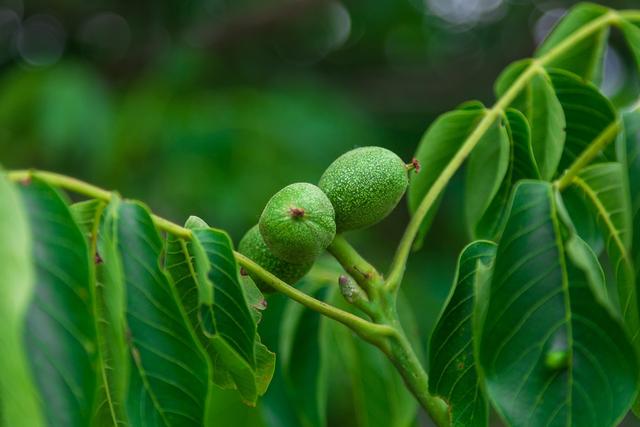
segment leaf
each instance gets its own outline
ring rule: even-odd
[[[25,320],[36,288],[35,275],[33,267],[31,235],[26,211],[17,191],[0,169],[0,245],[0,326],[0,400],[0,418],[8,425],[22,427],[37,427],[45,425],[43,408],[39,399],[35,381],[30,369],[26,344],[23,339],[25,331]]]
[[[599,82],[602,76],[604,51],[609,32],[608,27],[602,27],[568,49],[561,55],[557,56],[546,65],[550,67],[564,69],[576,74],[585,80]],[[572,34],[592,21],[608,13],[609,9],[605,7],[589,3],[583,3],[572,8],[566,16],[561,19],[551,33],[537,50],[535,56],[539,58],[547,54],[567,39]]]
[[[96,225],[96,217],[100,211],[104,209],[105,202],[95,199],[90,199],[88,200],[79,202],[72,204],[69,208],[74,219],[74,220],[78,226],[87,237],[91,237],[91,233],[93,232]]]
[[[636,293],[640,282],[640,175],[640,110],[637,109],[626,113],[622,115],[624,130],[619,139],[619,151],[622,163],[625,168],[629,185],[633,231],[631,245],[630,255],[633,262],[636,284]],[[640,416],[640,398],[637,398],[633,409],[636,416]],[[638,305],[640,308],[640,294],[638,294]]]
[[[253,314],[245,293],[245,288],[238,277],[238,267],[234,257],[232,244],[227,234],[220,230],[209,228],[205,222],[195,217],[190,217],[185,226],[192,230],[192,240],[188,242],[174,237],[169,237],[166,265],[176,284],[176,288],[191,322],[213,365],[213,380],[219,387],[237,389],[245,403],[254,406],[259,396],[265,393],[273,375],[275,364],[275,355],[262,344],[256,330],[257,317]]]
[[[559,100],[555,93],[548,75],[543,68],[538,68],[536,73],[531,76],[528,82],[512,103],[511,106],[524,114],[530,125],[531,143],[534,158],[543,179],[547,180],[551,179],[556,171],[561,158],[565,141],[565,115]],[[496,95],[501,97],[532,62],[531,59],[515,62],[505,69],[496,82]]]
[[[640,72],[640,28],[636,25],[629,21],[625,19],[620,19],[619,27],[621,30],[626,40],[632,55],[635,60],[637,67]]]
[[[90,423],[97,390],[97,354],[98,345],[95,321],[93,315],[93,280],[88,246],[79,228],[75,223],[65,202],[57,191],[44,182],[35,177],[30,182],[19,187],[31,229],[33,262],[36,274],[36,283],[34,295],[28,310],[24,333],[24,339],[32,372],[37,385],[47,423],[51,425],[68,426],[85,426]]]
[[[498,240],[500,235],[509,199],[513,185],[519,180],[529,178],[539,179],[540,176],[533,156],[529,126],[524,115],[517,110],[509,109],[505,112],[507,133],[509,138],[510,151],[509,168],[498,192],[485,212],[476,225],[472,229],[472,236],[477,239]]]
[[[476,226],[492,203],[500,188],[509,167],[510,154],[511,148],[506,123],[500,119],[495,121],[483,136],[470,154],[467,167],[465,195],[465,210],[467,222],[472,233]]]
[[[422,138],[414,157],[423,165],[420,173],[412,176],[408,192],[408,198],[409,210],[413,215],[429,190],[451,161],[469,135],[473,132],[477,124],[485,114],[484,110],[480,110],[477,105],[472,108],[452,111],[441,116],[432,123]],[[434,203],[422,224],[415,245],[419,247],[427,232],[436,210],[437,203]]]
[[[607,252],[611,260],[617,283],[621,309],[627,327],[634,341],[639,338],[640,322],[633,265],[629,251],[631,243],[632,231],[632,222],[629,191],[626,174],[621,163],[602,163],[589,166],[582,170],[574,180],[573,185],[578,189],[585,201],[587,206],[595,215],[602,234],[605,239]]]
[[[440,396],[450,405],[452,426],[488,426],[488,402],[483,394],[475,365],[473,336],[474,326],[472,322],[476,298],[475,294],[476,272],[479,264],[490,265],[495,255],[496,245],[485,241],[476,241],[467,246],[460,255],[455,279],[446,303],[432,334],[429,346],[429,389],[432,394]]]
[[[288,396],[290,403],[296,410],[300,424],[307,427],[320,427],[326,425],[326,405],[327,393],[326,370],[326,322],[318,312],[312,311],[293,301],[289,301],[283,313],[280,334],[279,354],[281,355],[282,370]],[[302,290],[318,299],[325,300],[328,292],[327,288],[311,284],[302,284]]]
[[[639,373],[635,352],[619,321],[608,305],[603,275],[595,255],[575,234],[561,205],[557,204],[551,184],[536,181],[524,181],[516,186],[505,230],[497,251],[484,321],[479,334],[478,361],[488,394],[495,407],[508,424],[536,426],[549,425],[611,426],[617,424],[627,412],[636,394]]]
[[[621,141],[623,144],[622,150],[625,154],[624,161],[628,175],[629,186],[631,205],[633,231],[631,247],[631,251],[636,273],[636,281],[640,276],[640,110],[636,110],[623,115],[624,129],[623,137]]]
[[[129,344],[131,356],[131,375],[129,381],[127,409],[131,426],[202,426],[209,383],[209,367],[204,353],[197,341],[180,304],[172,282],[160,263],[163,247],[158,233],[146,208],[135,202],[122,202],[118,210],[117,241],[126,283],[127,301],[127,321],[130,333]]]
[[[566,137],[564,151],[559,166],[559,171],[563,171],[568,168],[583,151],[594,141],[599,138],[605,138],[614,139],[617,126],[617,116],[614,108],[609,100],[592,84],[584,82],[580,78],[565,71],[557,70],[550,70],[549,74],[555,90],[564,111],[566,122]],[[595,161],[615,161],[615,148],[611,145],[596,157]]]
[[[71,207],[77,220],[81,212],[85,212],[84,218],[89,221],[89,213],[93,211],[94,223],[89,234],[92,244],[93,256],[96,261],[96,299],[95,314],[97,321],[99,338],[100,370],[101,384],[99,392],[99,400],[95,410],[94,425],[116,426],[128,424],[128,418],[126,412],[126,398],[130,368],[130,359],[126,335],[127,328],[126,315],[126,295],[124,274],[118,248],[118,228],[120,201],[119,196],[114,196],[106,208],[103,203],[76,204]]]

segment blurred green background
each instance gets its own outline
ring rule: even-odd
[[[300,181],[316,182],[324,169],[338,154],[360,145],[387,146],[409,161],[425,128],[439,114],[470,98],[492,103],[492,82],[509,62],[530,55],[555,22],[574,2],[558,0],[142,0],[0,0],[0,162],[7,168],[39,168],[68,174],[147,202],[156,213],[181,223],[190,213],[200,216],[212,225],[228,230],[236,242],[257,220],[267,198],[288,183]],[[415,313],[423,347],[453,278],[457,253],[468,242],[461,211],[462,179],[454,178],[424,249],[410,260],[405,289]],[[355,245],[384,271],[408,218],[404,202],[394,214],[377,227],[350,235]],[[636,93],[637,83],[631,80],[627,55],[615,44],[615,35],[606,57],[603,91],[623,104]],[[233,393],[221,393],[221,412],[234,408],[234,417],[220,425],[260,425],[264,410],[245,410]],[[328,405],[331,425],[356,425],[335,402]],[[638,0],[600,2],[619,8],[638,6]]]

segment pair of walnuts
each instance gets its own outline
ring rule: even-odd
[[[282,280],[292,284],[298,281],[309,271],[316,259],[331,243],[337,233],[368,227],[381,221],[394,209],[405,192],[408,185],[408,166],[394,153],[382,147],[363,147],[349,151],[338,158],[329,166],[320,179],[318,186],[308,183],[294,183],[282,189],[270,199],[263,211],[258,224],[251,228],[239,243],[239,251]],[[252,277],[260,289],[269,291],[268,285],[256,277]]]

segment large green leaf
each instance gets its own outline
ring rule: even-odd
[[[287,395],[298,416],[299,423],[306,427],[321,427],[326,425],[327,380],[326,375],[327,327],[326,322],[319,313],[312,311],[293,301],[289,301],[283,313],[280,335],[279,353],[281,358],[283,376],[286,388]],[[308,283],[301,286],[306,293],[324,301],[327,297],[328,289],[322,285]]]
[[[581,194],[590,210],[596,215],[598,225],[605,239],[607,252],[611,260],[617,283],[621,310],[627,327],[634,340],[639,338],[640,324],[638,312],[635,277],[630,251],[632,231],[630,198],[627,177],[622,164],[610,162],[592,165],[582,170],[578,176],[574,179],[573,184]]]
[[[551,67],[564,69],[572,72],[587,80],[598,82],[602,76],[603,61],[604,51],[609,31],[608,27],[602,27],[584,39],[551,60],[547,65]],[[572,8],[569,12],[557,25],[536,52],[536,57],[540,57],[548,53],[559,45],[575,32],[592,21],[606,14],[610,10],[605,7],[589,3],[583,3]]]
[[[202,426],[205,415],[205,406],[209,384],[209,367],[204,351],[200,346],[181,306],[172,281],[160,264],[163,246],[147,209],[136,202],[122,202],[117,211],[117,241],[126,283],[127,303],[127,322],[130,334],[131,372],[128,389],[127,410],[131,426]]]
[[[451,161],[469,135],[473,132],[477,124],[485,114],[484,108],[463,108],[444,114],[431,124],[422,138],[414,157],[423,165],[419,174],[412,176],[408,193],[408,202],[410,211],[414,213],[429,190]],[[435,202],[422,225],[415,246],[420,246],[436,211]]]
[[[617,114],[611,102],[593,85],[584,81],[577,76],[563,70],[550,70],[549,73],[556,93],[564,111],[566,122],[566,137],[564,151],[559,166],[560,173],[568,168],[583,151],[594,141],[599,138],[614,139],[617,125]],[[595,161],[610,161],[615,160],[615,147],[611,145],[597,156]]]
[[[432,333],[429,348],[429,388],[431,393],[439,396],[449,403],[451,410],[452,426],[486,426],[488,422],[488,403],[482,392],[475,364],[473,334],[474,329],[473,316],[476,298],[475,294],[476,274],[479,264],[490,265],[495,255],[496,246],[493,242],[477,241],[465,247],[459,257],[456,277],[444,309]]]
[[[544,69],[538,68],[512,103],[511,106],[524,114],[530,124],[531,144],[534,158],[543,179],[550,180],[555,173],[561,158],[565,141],[565,119],[564,112],[552,85],[549,77]],[[532,64],[532,60],[522,60],[514,63],[505,69],[496,82],[495,89],[497,96],[502,96],[522,73]]]
[[[636,394],[639,373],[635,352],[621,324],[608,303],[603,274],[595,256],[585,243],[576,236],[549,183],[524,181],[516,187],[503,237],[498,247],[483,325],[479,333],[478,360],[488,393],[495,407],[508,424],[536,426],[558,425],[615,426],[627,412]]]
[[[28,311],[24,333],[31,368],[37,385],[48,424],[59,426],[87,426],[91,421],[98,383],[98,344],[95,320],[93,314],[94,286],[88,245],[81,231],[75,223],[65,202],[55,189],[34,177],[30,182],[19,186],[20,192],[29,220],[33,243],[33,261],[36,273],[36,285],[34,295]]]
[[[499,119],[494,122],[484,135],[470,154],[467,166],[465,187],[465,209],[466,219],[472,234],[478,223],[489,208],[500,189],[510,164],[511,146],[509,134],[507,129],[506,120]]]
[[[510,150],[509,168],[498,192],[483,215],[475,226],[472,225],[472,236],[477,239],[498,240],[504,220],[504,217],[513,185],[521,179],[539,179],[540,175],[532,151],[530,131],[526,118],[518,110],[508,109],[505,114],[505,122],[509,138]]]
[[[25,208],[12,185],[0,169],[0,245],[0,350],[0,416],[7,425],[22,427],[38,427],[44,425],[44,416],[33,376],[29,368],[26,343],[24,342],[25,320],[36,287],[35,276],[32,264],[32,243]]]
[[[199,218],[191,217],[185,225],[193,231],[193,240],[187,241],[171,236],[169,237],[166,261],[167,268],[175,281],[178,294],[200,341],[206,349],[213,366],[214,372],[213,381],[221,387],[237,389],[244,401],[253,406],[260,395],[264,394],[273,374],[275,359],[275,355],[262,344],[256,332],[256,324],[257,318],[253,316],[245,290],[245,285],[238,279],[238,267],[234,257],[232,244],[227,234],[222,231],[210,228]]]

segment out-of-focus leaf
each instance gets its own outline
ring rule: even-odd
[[[621,19],[619,25],[626,40],[630,50],[634,58],[639,72],[640,70],[640,27],[625,19]]]
[[[561,158],[565,141],[565,116],[559,100],[555,93],[548,74],[540,68],[530,78],[528,82],[512,103],[511,106],[524,114],[530,126],[531,144],[534,158],[543,179],[549,180],[555,173]],[[514,63],[507,67],[497,80],[495,88],[497,96],[502,96],[532,62],[531,60],[523,60]]]
[[[639,371],[635,352],[619,320],[608,302],[603,274],[595,255],[575,233],[550,184],[525,180],[516,186],[506,227],[497,251],[484,321],[479,334],[478,361],[488,394],[501,416],[511,425],[576,425],[611,426],[617,424],[627,412],[635,397]]]
[[[28,221],[27,212],[16,191],[0,169],[0,245],[0,325],[0,388],[0,414],[3,421],[10,425],[21,427],[39,427],[45,425],[44,408],[38,395],[35,378],[30,370],[27,345],[23,339],[25,332],[25,320],[37,286],[33,266],[33,251]]]
[[[34,177],[30,182],[19,187],[28,217],[33,240],[32,257],[36,273],[34,295],[28,310],[24,334],[31,370],[38,387],[45,417],[50,425],[69,426],[85,426],[90,424],[98,386],[98,340],[93,310],[94,286],[88,245],[81,231],[75,223],[67,205],[58,192],[42,181]]]
[[[623,115],[624,128],[621,150],[624,154],[624,164],[627,170],[631,203],[633,232],[631,248],[636,272],[636,280],[640,275],[640,109],[627,113]]]
[[[476,241],[467,246],[460,255],[455,280],[444,309],[431,336],[429,348],[429,389],[432,394],[440,396],[450,405],[452,426],[486,426],[488,422],[488,404],[481,387],[475,364],[473,334],[475,327],[473,323],[474,318],[476,273],[479,264],[490,265],[495,255],[496,247],[494,243],[483,241]]]
[[[638,293],[638,285],[640,282],[640,173],[640,109],[628,112],[623,115],[623,120],[624,130],[619,139],[619,151],[622,163],[626,170],[629,186],[632,220],[632,237],[630,255],[633,263],[636,283],[636,290],[638,298],[638,307],[640,307],[640,293]],[[640,416],[640,399],[637,398],[633,409],[636,416]]]
[[[288,397],[298,416],[299,423],[306,427],[322,427],[326,425],[327,379],[326,374],[326,353],[328,349],[326,345],[327,333],[325,321],[319,313],[312,311],[293,301],[289,301],[284,311],[281,323],[279,352],[281,359],[283,375]],[[304,284],[302,288],[305,292],[319,299],[323,300],[327,298],[328,288],[314,284]]]
[[[578,156],[594,141],[599,138],[615,139],[615,132],[611,133],[617,125],[617,115],[610,101],[593,85],[582,80],[577,76],[563,70],[550,70],[549,74],[555,90],[564,111],[566,122],[566,137],[564,151],[559,166],[560,173],[569,167]],[[612,144],[596,157],[595,161],[615,161],[615,148]]]
[[[606,243],[606,249],[611,261],[617,284],[621,311],[627,328],[633,341],[640,339],[640,317],[638,311],[638,300],[633,263],[630,252],[632,233],[632,215],[627,177],[622,164],[610,162],[591,165],[582,170],[578,176],[574,179],[573,184],[584,198],[586,205],[596,217],[598,225]]]
[[[584,79],[598,83],[602,76],[603,61],[604,51],[609,31],[608,27],[602,27],[555,58],[547,66],[568,70]],[[536,57],[540,57],[548,53],[559,45],[576,31],[590,22],[606,14],[610,10],[605,7],[591,3],[582,3],[572,8],[566,16],[562,18],[536,52]]]
[[[412,176],[408,192],[408,202],[410,211],[414,213],[429,190],[451,161],[469,135],[473,132],[478,122],[485,114],[484,109],[475,108],[456,110],[442,115],[428,128],[421,141],[414,157],[423,165],[421,171],[416,175]],[[435,214],[437,202],[434,204],[421,226],[420,232],[415,245],[419,247]]]
[[[209,367],[204,351],[200,346],[181,306],[173,284],[168,275],[161,266],[162,242],[146,208],[136,202],[122,202],[118,210],[117,241],[126,283],[127,303],[127,321],[130,333],[131,373],[129,380],[127,407],[130,424],[134,426],[202,426],[204,419],[209,383]]]

